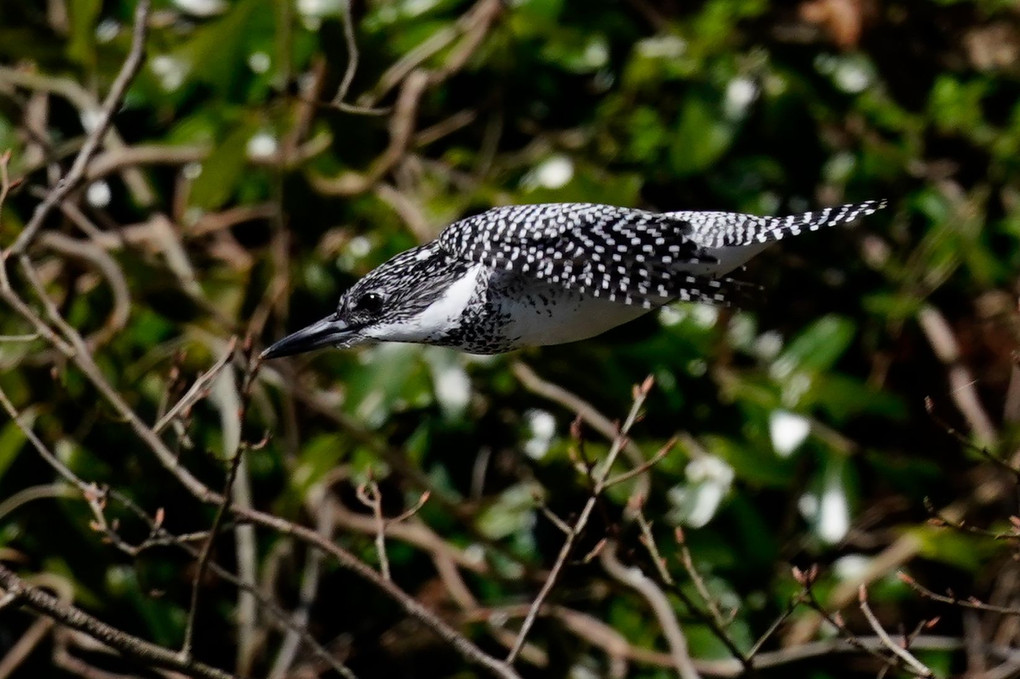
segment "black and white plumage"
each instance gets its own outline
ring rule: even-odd
[[[689,211],[660,213],[595,204],[545,204],[498,207],[451,224],[434,241],[397,255],[362,278],[341,297],[336,313],[277,342],[263,353],[264,358],[294,354],[327,345],[346,347],[373,341],[399,341],[451,346],[473,353],[499,353],[523,347],[562,343],[588,338],[676,300],[726,304],[741,284],[724,277],[777,239],[848,223],[885,207],[885,201],[867,201],[785,217],[761,217],[738,213]]]

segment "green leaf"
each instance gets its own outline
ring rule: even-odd
[[[102,0],[77,0],[66,4],[69,16],[70,39],[67,49],[67,53],[70,58],[89,68],[94,68],[96,63],[95,42],[95,34],[96,22],[102,7]]]
[[[925,303],[925,299],[920,299],[915,295],[908,292],[894,292],[882,291],[864,296],[862,302],[865,309],[870,313],[882,316],[891,321],[901,321],[912,318],[918,313]]]
[[[921,553],[927,558],[958,567],[971,572],[976,571],[987,563],[998,554],[1009,548],[1007,541],[996,541],[990,538],[943,527],[931,526],[918,526],[908,530],[909,534],[919,540]],[[1003,527],[1004,534],[1009,531],[1008,527]]]
[[[0,428],[0,480],[7,470],[23,449],[27,439],[17,423],[11,420]],[[30,428],[34,420],[31,411],[22,411],[21,416],[23,425]]]
[[[881,415],[893,420],[903,420],[909,414],[906,405],[901,397],[874,388],[857,378],[829,373],[818,375],[812,382],[812,388],[802,406],[816,405],[826,411],[830,416],[838,421],[842,421],[851,416],[866,413]]]
[[[764,445],[757,447],[738,440],[716,435],[702,437],[706,449],[721,458],[733,468],[737,476],[747,482],[758,486],[769,487],[784,487],[793,479],[796,471],[796,462],[791,458],[782,458],[774,454],[770,446]]]
[[[370,359],[353,368],[348,374],[347,393],[345,408],[370,427],[377,427],[383,424],[394,411],[429,405],[433,399],[432,381],[428,366],[422,355],[422,347],[405,344],[382,344],[371,349]]]
[[[304,499],[309,488],[320,481],[330,470],[334,469],[348,448],[341,437],[336,434],[323,434],[314,438],[303,446],[299,454],[298,461],[288,479],[299,498]]]
[[[514,5],[514,10],[511,14],[511,19],[523,24],[550,26],[556,26],[564,7],[564,0],[521,0]]]
[[[275,16],[272,5],[263,0],[242,0],[233,5],[228,13],[218,19],[198,28],[191,37],[176,50],[175,56],[188,64],[188,78],[211,85],[217,93],[228,94],[237,90],[242,81],[251,77],[251,70],[246,67],[250,42],[264,31],[264,22],[269,21],[270,29]],[[266,36],[271,42],[271,35]]]
[[[533,483],[528,482],[515,485],[502,492],[494,504],[485,509],[477,519],[477,525],[480,532],[491,539],[501,539],[530,529],[533,524],[536,505],[535,494],[542,490]]]
[[[234,194],[243,175],[247,164],[246,150],[248,141],[259,129],[257,124],[250,122],[236,125],[222,142],[217,145],[203,164],[199,178],[194,182],[190,196],[192,205],[208,210],[213,210],[223,206]]]
[[[712,103],[703,95],[692,93],[685,101],[673,133],[673,140],[670,151],[670,166],[678,174],[682,176],[699,173],[716,163],[732,144],[736,133],[736,126],[725,118],[718,101]]]
[[[790,342],[772,365],[772,375],[781,378],[791,375],[794,371],[804,371],[812,373],[824,371],[832,367],[848,348],[854,336],[856,327],[854,322],[846,318],[830,314],[816,321]]]

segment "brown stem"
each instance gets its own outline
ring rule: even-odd
[[[145,43],[150,6],[149,0],[139,0],[135,10],[131,49],[101,107],[95,126],[89,133],[82,147],[69,170],[38,205],[24,229],[10,249],[10,253],[21,255],[29,245],[53,208],[81,183],[85,177],[88,163],[96,152],[111,124],[113,115],[119,107],[129,85],[139,71],[143,63]]]
[[[174,670],[202,679],[235,679],[234,675],[210,666],[122,631],[103,622],[70,604],[64,604],[51,595],[28,584],[5,566],[0,565],[0,586],[15,598],[22,606],[49,617],[70,628],[84,632],[121,652],[125,655],[152,665]]]

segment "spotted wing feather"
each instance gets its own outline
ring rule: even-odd
[[[631,305],[658,306],[675,299],[727,303],[728,280],[696,277],[677,269],[691,262],[711,263],[713,259],[698,242],[690,238],[691,224],[674,216],[597,204],[543,204],[499,207],[452,224],[439,235],[439,246],[455,256],[547,281],[581,293]]]

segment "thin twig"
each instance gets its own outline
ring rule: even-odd
[[[367,483],[358,485],[356,492],[358,499],[365,505],[371,509],[375,523],[375,545],[380,565],[380,572],[385,579],[391,579],[389,563],[386,552],[385,537],[385,520],[382,513],[382,498],[380,490],[376,481],[372,480]]]
[[[553,512],[543,500],[536,495],[536,502],[539,509],[548,520],[558,529],[563,533],[567,535],[571,534],[571,526]]]
[[[686,639],[673,610],[664,592],[636,566],[628,568],[622,564],[616,556],[617,542],[611,538],[601,553],[601,563],[610,576],[638,592],[649,604],[669,645],[674,668],[682,679],[696,679],[700,676],[690,656]]]
[[[98,496],[102,494],[99,488],[82,480],[76,475],[53,454],[38,437],[30,426],[23,421],[21,415],[9,399],[5,391],[0,386],[0,406],[7,414],[15,425],[49,465],[66,481],[76,487],[83,496],[92,495]]]
[[[961,532],[976,535],[998,541],[1011,541],[1016,542],[1020,537],[1020,519],[1013,516],[1010,520],[1010,528],[1006,531],[996,531],[969,524],[962,520],[955,520],[942,514],[934,505],[929,497],[924,497],[922,503],[931,516],[928,524],[940,527],[948,527]]]
[[[927,413],[934,423],[938,425],[943,431],[954,439],[966,450],[970,450],[995,465],[1008,472],[1020,482],[1020,469],[1011,462],[994,455],[987,446],[978,445],[965,434],[939,416],[936,410],[936,401],[928,395],[924,400],[924,405]]]
[[[754,654],[743,654],[726,631],[726,625],[714,615],[697,606],[690,596],[677,584],[668,571],[665,558],[661,556],[653,536],[651,525],[644,514],[641,500],[631,497],[632,512],[642,532],[641,541],[647,549],[660,578],[683,603],[687,608],[691,615],[703,621],[720,641],[748,672],[754,670],[749,658]]]
[[[514,644],[504,662],[511,664],[519,653],[542,605],[554,586],[577,539],[584,529],[596,504],[598,499],[605,487],[606,481],[617,458],[624,447],[628,432],[635,422],[654,382],[650,375],[641,386],[634,388],[633,405],[623,425],[617,434],[602,466],[594,472],[594,484],[584,507],[565,539],[554,565],[535,599],[522,625]]]
[[[113,116],[121,104],[128,87],[141,68],[143,62],[150,5],[149,0],[139,0],[135,9],[131,48],[102,105],[94,127],[89,133],[82,147],[68,171],[39,204],[24,229],[10,249],[11,254],[19,255],[24,252],[51,211],[58,204],[83,181],[89,162],[98,149],[111,124]]]
[[[800,602],[799,597],[791,601],[786,610],[773,621],[768,628],[758,639],[747,653],[746,658],[756,666],[759,666],[759,652],[764,645],[786,621],[793,614]]]
[[[893,653],[918,675],[924,677],[933,677],[933,672],[905,648],[893,642],[872,611],[868,603],[866,586],[861,585],[859,592],[859,607],[872,628],[885,647]]]
[[[606,487],[611,487],[645,473],[668,455],[676,445],[678,439],[674,436],[653,455],[653,457],[632,469],[617,475],[606,481]]]
[[[339,108],[345,104],[345,100],[358,68],[359,54],[354,28],[350,0],[341,0],[341,20],[348,57],[348,62],[337,92],[331,102]]]
[[[190,408],[198,401],[204,398],[212,384],[229,362],[236,348],[237,336],[230,338],[223,354],[213,365],[199,376],[185,394],[153,425],[152,430],[158,434],[182,412]]]
[[[190,658],[192,649],[192,641],[199,600],[199,590],[212,553],[212,548],[230,504],[231,492],[244,453],[243,449],[239,449],[233,456],[225,483],[221,501],[218,506],[214,519],[207,538],[203,545],[192,582],[190,601],[184,636],[180,652],[183,658]]]
[[[309,615],[318,593],[323,556],[322,551],[308,547],[305,559],[305,565],[299,586],[298,605],[289,619],[290,627],[285,636],[268,675],[269,679],[282,679],[287,676],[302,642],[306,643],[309,636],[306,631]],[[307,508],[316,512],[316,532],[328,538],[332,537],[335,525],[334,514],[328,504],[323,501],[324,489],[320,488],[308,494]],[[339,674],[347,679],[356,679],[350,669],[336,661],[333,654],[328,654],[327,660]]]
[[[180,654],[137,637],[109,625],[70,604],[64,604],[51,595],[30,585],[4,566],[0,564],[0,586],[9,594],[13,594],[22,605],[36,612],[50,617],[66,626],[83,632],[118,650],[125,655],[148,664],[173,670],[202,679],[235,679],[233,675],[190,658],[183,658]]]
[[[961,599],[953,595],[941,595],[921,585],[912,577],[901,571],[897,574],[899,579],[913,589],[923,597],[940,603],[972,609],[1012,616],[1020,616],[1020,608],[1001,606],[985,603],[973,597]]]
[[[645,546],[659,575],[663,582],[670,586],[675,586],[675,581],[666,567],[665,559],[661,554],[654,539],[651,524],[645,516],[642,507],[644,501],[643,498],[631,498],[633,513],[641,531],[641,541]]]
[[[206,541],[201,551],[192,584],[190,604],[181,651],[182,655],[187,658],[191,655],[192,638],[199,600],[198,594],[204,574],[210,559],[214,543],[230,506],[233,495],[233,488],[246,453],[248,446],[244,444],[239,431],[235,436],[234,452],[216,513]],[[258,361],[251,361],[251,341],[245,344],[249,368],[245,375],[241,390],[242,398],[236,415],[238,431],[245,421],[251,389],[260,365]],[[254,446],[260,448],[265,443]],[[231,341],[231,350],[235,342]]]
[[[711,615],[714,622],[721,629],[725,628],[727,623],[710,592],[702,576],[693,563],[693,558],[686,543],[684,531],[678,526],[673,533],[680,550],[681,562],[684,568]]]
[[[962,362],[959,344],[948,322],[939,310],[930,305],[926,305],[919,311],[917,319],[935,354],[946,367],[949,381],[949,394],[970,427],[971,433],[981,447],[993,446],[999,438],[999,434],[981,402],[976,389],[976,383],[970,371]]]
[[[888,657],[882,653],[880,649],[869,647],[862,643],[857,635],[848,629],[838,611],[834,614],[825,609],[814,594],[813,586],[818,574],[818,567],[814,565],[805,573],[794,567],[795,577],[802,586],[801,601],[809,606],[821,615],[823,619],[831,625],[850,644],[871,655],[884,663],[888,663]]]
[[[414,505],[397,516],[387,519],[385,523],[387,526],[403,522],[409,519],[419,512],[426,503],[431,495],[430,491],[427,490],[422,492],[418,499]]]
[[[589,403],[561,386],[543,379],[528,366],[520,361],[515,361],[511,366],[513,373],[527,390],[561,405],[579,416],[585,423],[610,441],[615,440],[617,433],[613,422]],[[646,463],[641,450],[632,442],[628,441],[623,449],[634,468],[640,467]],[[651,480],[647,474],[640,474],[631,496],[649,497]]]

